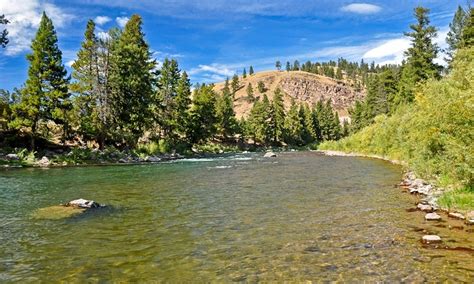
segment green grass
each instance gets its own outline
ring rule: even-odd
[[[455,190],[449,191],[442,195],[438,200],[439,205],[443,208],[450,209],[455,209],[461,211],[469,211],[474,209],[474,190],[470,189],[459,189]]]

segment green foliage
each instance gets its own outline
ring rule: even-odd
[[[471,188],[463,188],[444,193],[438,200],[439,205],[443,208],[459,210],[464,211],[468,211],[474,209],[474,190]]]
[[[222,95],[218,97],[216,105],[216,113],[218,124],[218,131],[226,138],[233,135],[237,129],[237,123],[233,106],[233,97],[226,85],[223,90]]]
[[[253,88],[251,83],[249,83],[246,90],[247,96],[247,100],[250,102],[254,102],[255,100],[255,98]]]
[[[462,33],[462,40],[461,47],[465,48],[469,48],[473,46],[474,46],[474,7],[469,9],[469,12],[466,16],[465,28],[464,29]]]
[[[452,74],[440,81],[430,81],[420,89],[414,104],[405,106],[389,117],[382,115],[376,118],[374,124],[366,127],[359,132],[336,143],[324,143],[321,148],[387,156],[391,159],[406,161],[410,167],[423,176],[435,179],[445,178],[452,181],[455,186],[472,188],[474,181],[474,154],[472,150],[474,115],[474,47],[458,51],[454,61]]]
[[[299,108],[293,99],[290,108],[286,116],[285,123],[285,137],[284,139],[287,144],[294,145],[301,145],[303,141],[302,140],[303,125],[301,123]]]
[[[29,63],[28,78],[25,87],[22,91],[19,103],[13,106],[13,111],[15,114],[15,118],[10,125],[15,128],[30,127],[32,132],[31,148],[34,149],[34,137],[37,133],[38,122],[41,120],[51,120],[63,126],[65,139],[67,128],[67,111],[71,109],[68,88],[69,80],[66,69],[62,63],[62,54],[58,46],[57,36],[52,21],[43,13],[38,30],[32,44],[32,53],[27,56]]]
[[[271,121],[271,112],[270,103],[267,96],[265,94],[262,101],[255,101],[250,113],[247,123],[247,130],[248,134],[252,137],[255,143],[257,142],[265,144],[271,141],[271,131],[269,122]]]
[[[260,93],[265,93],[267,90],[265,85],[263,81],[259,81],[257,85],[257,88]]]
[[[277,62],[276,60],[275,67],[276,67],[278,71],[280,71],[282,66],[281,62],[278,60]]]
[[[240,85],[239,78],[237,75],[234,75],[232,79],[231,86],[231,88],[233,96],[235,96],[235,93],[240,89]]]
[[[186,72],[183,72],[180,77],[177,83],[175,103],[176,106],[174,116],[176,120],[176,129],[178,133],[182,136],[186,136],[189,123],[189,111],[191,104],[191,85],[190,81]]]
[[[462,7],[458,5],[458,8],[454,16],[452,21],[449,25],[450,30],[447,35],[446,41],[448,45],[448,47],[446,51],[447,55],[446,60],[449,64],[453,61],[455,51],[459,48],[462,43],[463,30],[465,29],[468,20],[467,16],[468,16]]]
[[[213,89],[213,85],[207,85],[203,84],[194,90],[193,100],[193,104],[190,111],[190,119],[189,138],[192,143],[197,143],[205,141],[213,136],[216,132],[216,125],[217,121],[216,112],[216,95]]]
[[[245,78],[247,77],[247,73],[245,67],[243,70],[242,77]]]
[[[273,138],[273,142],[275,143],[283,141],[285,129],[285,111],[283,97],[283,93],[281,89],[277,88],[274,93],[272,104],[271,113],[271,117],[272,125],[271,130]]]
[[[144,38],[144,34],[142,30],[142,21],[141,17],[137,15],[133,15],[127,23],[113,51],[111,64],[110,85],[112,90],[114,122],[117,127],[120,136],[124,137],[125,143],[130,146],[135,146],[139,139],[143,134],[148,124],[149,112],[149,106],[151,102],[153,77],[152,76],[152,70],[155,66],[155,62],[151,58],[151,54],[148,46]]]
[[[254,73],[254,71],[253,66],[250,66],[249,70],[249,74],[251,77]]]

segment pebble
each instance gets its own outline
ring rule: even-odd
[[[417,205],[417,208],[422,211],[427,212],[432,212],[433,210],[433,208],[429,205],[425,204],[421,204],[421,203]]]
[[[428,244],[433,243],[440,243],[442,241],[441,237],[440,237],[436,235],[426,235],[422,237],[423,244],[424,243]]]

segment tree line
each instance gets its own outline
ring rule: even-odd
[[[233,103],[236,91],[241,88],[238,76],[234,76],[231,82],[227,81],[221,93],[214,91],[214,85],[196,84],[193,88],[186,72],[180,70],[177,60],[165,59],[160,68],[152,57],[142,29],[142,18],[138,15],[133,15],[122,29],[114,28],[98,37],[93,19],[87,22],[82,43],[72,67],[72,73],[68,74],[62,62],[62,55],[53,23],[47,15],[43,13],[36,35],[31,44],[31,53],[26,56],[29,62],[28,77],[23,87],[12,92],[2,91],[1,115],[6,122],[4,127],[18,135],[30,135],[30,149],[35,149],[37,138],[53,138],[59,136],[62,143],[96,144],[101,150],[108,145],[124,149],[132,149],[142,142],[164,140],[173,147],[183,146],[188,147],[197,143],[204,143],[210,140],[244,142],[252,138],[254,143],[280,145],[284,143],[298,146],[329,139],[338,139],[342,134],[337,113],[332,110],[329,102],[319,104],[311,109],[307,106],[293,104],[286,114],[282,99],[283,94],[280,90],[271,104],[266,95],[261,102],[256,98],[249,119],[236,120]],[[249,74],[253,76],[254,68],[250,65]],[[267,90],[262,86],[258,87],[262,92]]]

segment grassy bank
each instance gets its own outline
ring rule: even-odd
[[[348,137],[337,142],[327,142],[320,145],[321,150],[334,150],[384,156],[390,159],[405,161],[411,169],[424,178],[450,190],[439,201],[441,206],[448,208],[454,208],[464,210],[474,210],[474,149],[473,145],[474,133],[474,47],[466,50],[461,50],[457,55],[452,74],[439,81],[432,81],[420,87],[414,104],[400,107],[398,111],[391,116],[380,116],[376,118],[375,123]]]

